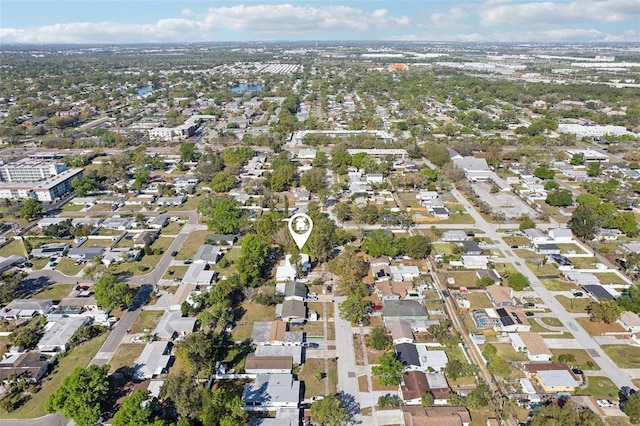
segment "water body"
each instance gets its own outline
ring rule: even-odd
[[[231,89],[232,92],[236,93],[255,92],[259,92],[263,90],[263,86],[258,84],[239,84]]]
[[[151,86],[145,86],[137,89],[136,90],[137,95],[139,96],[143,96],[149,94],[153,92],[153,87]]]

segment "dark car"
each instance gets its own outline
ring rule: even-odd
[[[475,237],[475,233],[472,231],[468,231],[467,233],[466,231],[466,235],[470,237]]]
[[[374,305],[373,307],[373,311],[381,311],[383,308],[383,306],[379,305]]]
[[[178,251],[172,251],[171,256],[174,257],[178,254]]]
[[[572,372],[577,375],[582,375],[583,373],[584,372],[580,369],[576,368],[572,368]]]
[[[186,265],[191,264],[193,263],[192,259],[186,259],[182,262]]]
[[[534,316],[534,313],[533,312],[527,311],[526,313],[525,311],[525,315],[528,317],[530,317]]]
[[[535,304],[530,302],[529,302],[525,304],[525,307],[535,307]]]

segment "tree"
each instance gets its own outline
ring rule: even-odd
[[[606,424],[600,417],[589,409],[584,407],[580,407],[571,401],[561,400],[554,400],[536,409],[530,422],[530,426],[548,426],[563,425],[586,426],[605,426]]]
[[[493,278],[486,276],[485,277],[479,278],[476,281],[476,286],[479,287],[486,287],[493,284],[495,282]]]
[[[598,302],[593,301],[588,305],[587,310],[591,316],[591,321],[597,322],[612,323],[618,320],[622,312],[621,308],[615,300],[607,300],[602,299]]]
[[[150,171],[146,166],[142,166],[137,168],[134,173],[134,182],[131,186],[135,189],[142,189],[148,184],[150,176]]]
[[[196,160],[197,156],[195,143],[187,143],[189,142],[180,144],[180,157],[182,162],[191,162]]]
[[[350,219],[353,215],[353,213],[350,205],[343,202],[338,202],[333,208],[333,212],[338,220],[338,221],[343,222]]]
[[[545,166],[538,166],[534,171],[534,176],[540,178],[538,179],[549,180],[554,179],[555,175],[555,171],[551,170],[549,167]]]
[[[588,205],[583,204],[579,204],[577,208],[573,211],[572,217],[568,223],[568,226],[577,237],[589,240],[593,239],[597,228],[601,226],[603,220],[602,216],[597,215],[594,208]]]
[[[574,153],[570,161],[570,164],[573,165],[584,165],[585,163],[585,157],[583,153]]]
[[[269,251],[269,247],[262,238],[255,234],[250,234],[243,239],[240,257],[236,262],[237,269],[240,275],[240,281],[248,285],[253,285],[258,284],[262,273],[262,268],[266,261],[267,255]]]
[[[529,279],[526,276],[519,272],[509,274],[508,281],[508,285],[516,291],[521,291],[530,285]]]
[[[391,340],[384,327],[374,327],[368,337],[366,341],[367,346],[377,350],[388,350],[392,345]]]
[[[397,359],[395,352],[389,351],[381,355],[378,359],[378,365],[373,366],[371,370],[373,375],[382,386],[391,386],[398,385],[404,374],[404,366],[402,362]]]
[[[295,182],[296,172],[295,168],[292,165],[288,164],[279,167],[275,169],[273,173],[268,177],[268,181],[269,187],[273,192],[277,192],[288,191],[292,184]]]
[[[468,394],[466,400],[466,406],[472,409],[479,409],[488,405],[491,395],[491,391],[488,385],[482,380],[476,387],[473,391]]]
[[[232,234],[238,232],[240,227],[240,218],[242,213],[238,206],[237,201],[230,197],[224,196],[210,195],[199,202],[198,208],[198,212],[211,218],[207,223],[208,229],[221,234]]]
[[[60,410],[64,417],[72,419],[79,426],[90,426],[96,423],[104,410],[102,404],[108,400],[109,390],[109,383],[107,375],[110,365],[98,366],[92,365],[87,368],[78,367],[67,377],[53,394],[48,397],[45,403],[45,409],[49,414]]]
[[[405,247],[405,253],[409,256],[415,259],[424,259],[430,254],[432,247],[430,239],[422,235],[413,235],[406,240]]]
[[[565,207],[570,205],[573,203],[573,199],[572,195],[570,191],[566,189],[558,189],[548,195],[545,201],[548,204],[555,207]]]
[[[362,257],[358,255],[356,251],[350,248],[346,248],[341,254],[330,261],[328,265],[329,271],[338,276],[339,282],[339,289],[342,293],[347,295],[352,294],[354,287],[368,274],[369,264]]]
[[[96,283],[94,296],[98,304],[105,309],[112,309],[117,307],[126,308],[132,304],[136,293],[136,289],[129,287],[128,283],[119,282],[115,276],[111,275],[104,275]]]
[[[300,179],[300,185],[304,187],[309,191],[315,193],[319,192],[327,187],[326,174],[326,170],[322,168],[317,167],[313,167],[313,168],[303,173]]]
[[[214,175],[209,185],[212,191],[219,192],[227,192],[234,188],[237,182],[237,179],[233,171],[228,169]]]
[[[637,283],[629,286],[626,296],[622,296],[617,298],[618,304],[625,310],[631,311],[636,313],[640,313],[640,287]],[[628,264],[628,258],[627,261]]]
[[[640,392],[636,392],[630,396],[628,400],[624,406],[624,412],[630,419],[631,423],[636,424],[640,423]]]
[[[536,225],[534,221],[527,215],[523,215],[520,219],[520,223],[519,228],[520,231],[524,231],[527,229],[531,229],[536,228]]]
[[[375,231],[367,234],[364,239],[361,245],[362,251],[373,257],[379,257],[383,255],[393,257],[397,256],[400,252],[398,245],[395,242],[395,235],[391,232],[380,230]]]
[[[368,324],[369,314],[374,303],[363,299],[357,295],[351,295],[339,305],[339,311],[341,318],[342,318],[353,323],[359,323]]]
[[[554,180],[547,180],[544,185],[544,189],[547,191],[551,191],[559,188],[559,184]]]
[[[153,416],[153,412],[156,406],[155,401],[151,402],[146,402],[151,399],[149,391],[142,389],[138,389],[129,396],[125,398],[113,418],[113,426],[134,426],[147,425],[151,423]]]
[[[41,328],[34,325],[30,325],[24,326],[18,328],[10,334],[9,338],[12,344],[18,347],[22,347],[28,350],[34,348],[38,343],[43,334]]]
[[[589,177],[597,177],[601,175],[602,173],[602,168],[600,164],[596,162],[594,162],[589,164],[586,168],[586,172]]]
[[[563,353],[558,356],[558,361],[562,363],[572,363],[576,362],[576,358],[573,354]]]
[[[42,216],[43,210],[42,204],[38,201],[30,198],[24,202],[24,204],[20,212],[20,217],[30,220],[36,219]]]
[[[194,419],[198,417],[202,408],[202,387],[196,382],[196,378],[192,374],[185,370],[176,370],[168,375],[163,384],[160,390],[160,397],[163,399],[169,399],[182,418],[189,419]]]
[[[348,421],[349,415],[341,400],[335,395],[327,395],[322,399],[314,402],[311,407],[311,415],[316,425],[320,426],[342,426]]]
[[[71,184],[75,191],[78,197],[83,197],[90,193],[98,190],[98,186],[95,180],[90,178],[86,176],[76,177],[72,179]]]
[[[217,388],[214,392],[204,389],[202,398],[203,402],[202,412],[199,417],[200,421],[204,425],[237,426],[248,425],[248,412],[243,409],[243,403],[240,396],[229,392],[222,388]]]
[[[432,393],[431,392],[427,392],[423,394],[421,398],[421,402],[422,406],[427,407],[431,407],[435,404],[435,399]]]

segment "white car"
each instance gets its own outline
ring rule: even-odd
[[[316,396],[311,397],[311,402],[314,402],[324,399],[324,396],[320,395]]]
[[[599,406],[604,407],[612,407],[616,405],[612,402],[612,401],[604,399],[600,399],[596,400],[596,402]]]

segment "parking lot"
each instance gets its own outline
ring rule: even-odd
[[[473,189],[480,199],[486,201],[491,207],[494,212],[499,212],[503,213],[507,219],[520,217],[524,214],[534,217],[538,214],[535,211],[512,192],[500,191],[495,193],[491,193],[491,183],[485,182],[477,182],[472,184]]]

